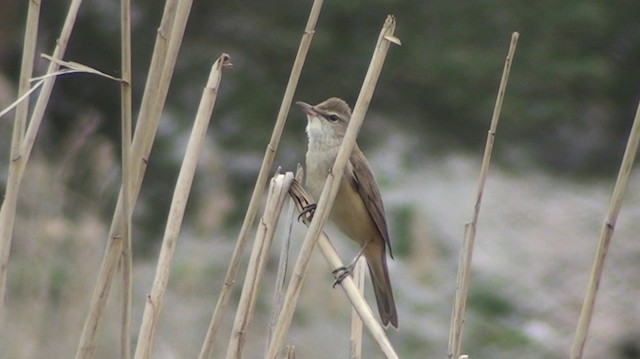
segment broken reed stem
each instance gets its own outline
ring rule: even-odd
[[[287,211],[285,227],[286,225],[286,233],[283,234],[279,258],[278,268],[276,276],[275,287],[271,314],[269,324],[269,331],[268,335],[267,346],[269,345],[276,319],[281,308],[286,280],[288,262],[294,214],[294,205],[292,201],[290,201]]]
[[[148,77],[146,83],[135,132],[132,142],[131,163],[133,174],[132,180],[130,208],[134,208],[139,193],[162,110],[164,106],[169,85],[184,32],[192,1],[167,0],[156,40]],[[110,292],[114,273],[120,256],[122,252],[123,225],[122,221],[123,201],[123,194],[121,188],[115,208],[103,258],[99,271],[90,306],[83,328],[76,355],[77,359],[92,358],[95,350],[95,338]]]
[[[351,276],[347,276],[341,281],[340,285],[349,300],[378,346],[387,358],[398,358],[385,333],[382,327],[375,317],[370,307],[356,286]],[[334,247],[324,232],[321,232],[318,241],[319,248],[323,256],[333,271],[344,266]],[[301,212],[311,204],[312,200],[299,183],[294,181],[289,192],[294,200],[299,211]],[[295,307],[285,305],[281,311],[290,311],[291,316]],[[294,269],[292,277],[299,277],[301,274]],[[309,226],[309,221],[307,217],[303,217],[303,222]]]
[[[146,301],[135,354],[136,359],[151,358],[155,335],[170,273],[172,260],[176,247],[188,199],[191,189],[200,154],[204,145],[207,131],[216,100],[221,78],[222,70],[228,63],[230,57],[226,54],[222,54],[213,65],[206,85],[203,92],[183,161],[176,184],[170,208],[154,279],[153,285]]]
[[[241,258],[248,239],[248,233],[254,223],[260,200],[262,196],[269,172],[273,164],[274,159],[298,82],[313,36],[323,2],[322,0],[314,0],[306,26],[298,50],[273,131],[270,141],[266,148],[263,160],[236,244],[225,278],[223,286],[217,302],[199,355],[199,359],[209,359],[213,350],[213,344],[232,291],[240,265]]]
[[[485,183],[489,167],[495,136],[510,70],[519,35],[516,31],[511,36],[511,41],[507,57],[506,56],[504,67],[490,126],[488,133],[478,184],[475,203],[471,221],[465,225],[464,242],[460,253],[455,297],[450,330],[448,352],[449,359],[458,359],[460,356],[461,346],[461,342],[469,283],[470,273],[476,229]]]
[[[122,285],[123,289],[121,341],[121,359],[129,359],[131,355],[131,329],[132,295],[132,268],[133,264],[132,255],[131,220],[132,213],[131,208],[131,185],[132,181],[131,168],[132,109],[131,68],[131,45],[130,0],[121,0],[121,103],[121,140],[123,203],[122,217],[124,238],[122,258]]]
[[[19,189],[30,154],[55,82],[55,75],[45,80],[33,111],[28,127],[25,132],[28,101],[24,101],[19,104],[14,126],[8,179],[4,199],[0,213],[0,323],[3,318],[7,271]],[[29,12],[27,26],[25,34],[24,56],[21,72],[20,91],[24,90],[28,85],[27,77],[31,78],[36,41],[40,6],[34,1],[30,1]],[[53,54],[54,58],[61,59],[64,55],[68,41],[74,26],[81,0],[72,0],[67,15]],[[57,71],[59,65],[51,61],[46,72],[51,73]]]
[[[267,353],[267,359],[275,359],[279,356],[284,344],[284,340],[287,334],[309,262],[309,258],[329,214],[331,207],[336,196],[343,173],[354,146],[367,109],[370,102],[390,44],[396,24],[394,16],[389,15],[382,28],[373,54],[372,59],[342,143],[331,171],[328,175],[321,195],[318,201],[317,206],[294,268],[292,277],[288,286],[282,310],[277,320],[272,341]]]
[[[262,281],[272,242],[285,199],[288,197],[288,191],[294,178],[293,173],[288,172],[284,175],[278,173],[271,181],[264,214],[259,224],[250,258],[236,315],[226,355],[226,359],[241,359],[258,294]]]
[[[582,358],[591,319],[593,314],[595,301],[604,267],[604,263],[622,203],[623,198],[631,172],[640,140],[640,103],[639,103],[617,178],[608,211],[601,230],[597,249],[590,277],[578,323],[576,334],[572,345],[570,359],[578,359]]]
[[[362,322],[356,310],[352,308],[351,323],[350,350],[350,359],[361,359],[362,343]],[[356,264],[353,274],[353,281],[360,294],[364,297],[365,278],[365,274],[367,266],[366,258],[361,255]]]
[[[286,278],[288,266],[292,228],[294,220],[295,206],[293,199],[290,199],[286,220],[286,229],[283,235],[275,286],[272,310],[270,316],[268,336],[266,346],[270,345],[272,335],[276,320],[282,307],[283,302],[284,288],[286,282]],[[303,180],[303,169],[302,167],[298,162],[295,176],[295,180],[301,183]]]

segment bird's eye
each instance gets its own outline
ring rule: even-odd
[[[339,119],[339,117],[337,115],[333,114],[329,116],[328,117],[329,121],[333,122],[337,122]]]

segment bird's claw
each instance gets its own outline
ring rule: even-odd
[[[312,219],[317,206],[315,203],[311,203],[304,208],[298,217],[298,221],[300,221],[304,215],[307,219],[311,220]]]
[[[334,289],[336,285],[341,284],[341,283],[347,276],[351,275],[354,269],[354,264],[350,264],[346,266],[343,266],[332,271],[332,272],[335,276],[335,280],[332,286]]]

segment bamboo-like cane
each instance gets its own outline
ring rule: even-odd
[[[581,359],[582,357],[593,312],[597,293],[602,276],[605,260],[622,203],[637,151],[640,140],[640,103],[639,103],[618,175],[607,214],[600,233],[600,237],[590,277],[578,323],[577,329],[571,350],[571,359]]]
[[[165,102],[171,78],[191,7],[192,1],[167,0],[157,37],[153,55],[132,143],[131,164],[133,173],[130,208],[134,208],[146,169],[146,164],[152,147],[159,121],[161,112]],[[77,359],[92,358],[95,350],[95,336],[105,309],[112,285],[113,278],[118,260],[122,252],[123,225],[122,221],[123,201],[123,194],[121,189],[115,208],[103,258],[99,271],[98,276],[76,354]]]
[[[133,279],[132,274],[133,261],[132,257],[131,218],[132,214],[131,207],[131,189],[132,185],[131,160],[132,116],[131,59],[131,25],[130,0],[121,0],[121,83],[121,146],[123,206],[122,216],[124,240],[123,247],[122,262],[122,307],[121,352],[121,359],[129,359],[131,355],[131,336],[132,286]]]
[[[356,286],[351,276],[347,276],[341,281],[340,285],[358,315],[376,343],[387,358],[398,358],[385,333],[382,327],[375,317],[370,307]],[[318,246],[322,254],[332,270],[344,267],[335,249],[324,232],[321,232],[318,241]],[[311,203],[311,199],[298,182],[294,181],[290,189],[290,193],[299,210],[302,211]],[[292,312],[295,308],[288,306],[284,306],[283,311],[288,310]],[[308,225],[310,220],[305,217],[302,221]],[[298,276],[299,272],[294,271],[294,277]]]
[[[391,42],[394,38],[394,32],[396,23],[394,17],[389,15],[382,28],[374,51],[373,56],[346,132],[342,143],[331,171],[328,175],[321,195],[318,201],[314,216],[304,241],[294,268],[292,277],[288,286],[283,307],[278,318],[271,343],[267,352],[267,359],[276,359],[284,345],[284,340],[289,328],[295,307],[299,296],[311,253],[327,219],[332,205],[335,199],[343,173],[356,141],[357,135],[363,122],[366,111],[373,95],[374,89]]]
[[[361,359],[362,341],[362,322],[356,310],[352,308],[352,316],[350,343],[350,359]],[[364,296],[365,280],[365,276],[367,264],[365,256],[361,256],[356,263],[353,274],[353,280],[356,287],[361,295]]]
[[[293,173],[288,172],[284,175],[277,174],[271,181],[264,215],[259,224],[250,258],[236,315],[226,355],[226,359],[238,359],[242,357],[242,353],[253,314],[259,290],[268,258],[269,251],[282,209],[284,202],[288,195],[288,191],[294,178]]]
[[[170,273],[171,265],[187,203],[199,157],[203,147],[207,131],[216,100],[221,79],[222,69],[230,63],[228,54],[222,54],[213,64],[208,81],[204,89],[180,171],[171,204],[153,284],[147,299],[138,338],[135,356],[136,359],[151,358],[152,350],[160,313]]]
[[[460,252],[456,289],[450,329],[448,353],[448,359],[458,359],[460,356],[461,346],[461,342],[469,283],[470,273],[476,229],[484,188],[489,166],[498,123],[514,53],[517,45],[519,34],[515,31],[512,35],[508,54],[506,58],[498,93],[487,138],[478,184],[474,208],[471,221],[465,225],[464,242]]]
[[[11,154],[7,184],[3,202],[0,211],[0,322],[2,322],[6,284],[6,278],[19,189],[30,154],[56,79],[54,75],[44,81],[26,132],[25,133],[26,117],[28,110],[28,102],[21,102],[18,106],[12,141]],[[39,2],[31,1],[29,8],[29,12],[25,37],[25,50],[21,72],[20,91],[24,90],[28,83],[27,79],[31,75],[38,28],[37,24],[40,10]],[[68,41],[74,26],[81,0],[72,0],[67,15],[53,54],[54,58],[61,59],[64,55]],[[46,73],[52,73],[58,70],[58,64],[51,62]]]
[[[263,160],[245,216],[225,278],[223,286],[217,302],[200,352],[199,359],[208,359],[213,351],[215,337],[218,331],[232,291],[240,265],[241,258],[248,239],[248,233],[253,225],[264,189],[268,174],[271,169],[286,120],[298,82],[315,30],[316,25],[323,2],[323,0],[314,0],[306,26],[299,47],[271,137],[270,141],[266,148]]]

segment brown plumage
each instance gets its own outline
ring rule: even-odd
[[[347,165],[330,216],[333,223],[345,234],[364,248],[363,253],[367,261],[372,279],[373,287],[382,323],[386,326],[391,325],[398,329],[398,319],[386,261],[386,249],[392,254],[382,199],[368,162],[356,144]],[[301,102],[297,102],[307,115],[308,123],[306,130],[309,140],[309,146],[306,158],[306,183],[308,192],[317,200],[321,193],[326,177],[334,163],[352,113],[347,103],[338,98],[331,98],[315,106]]]

